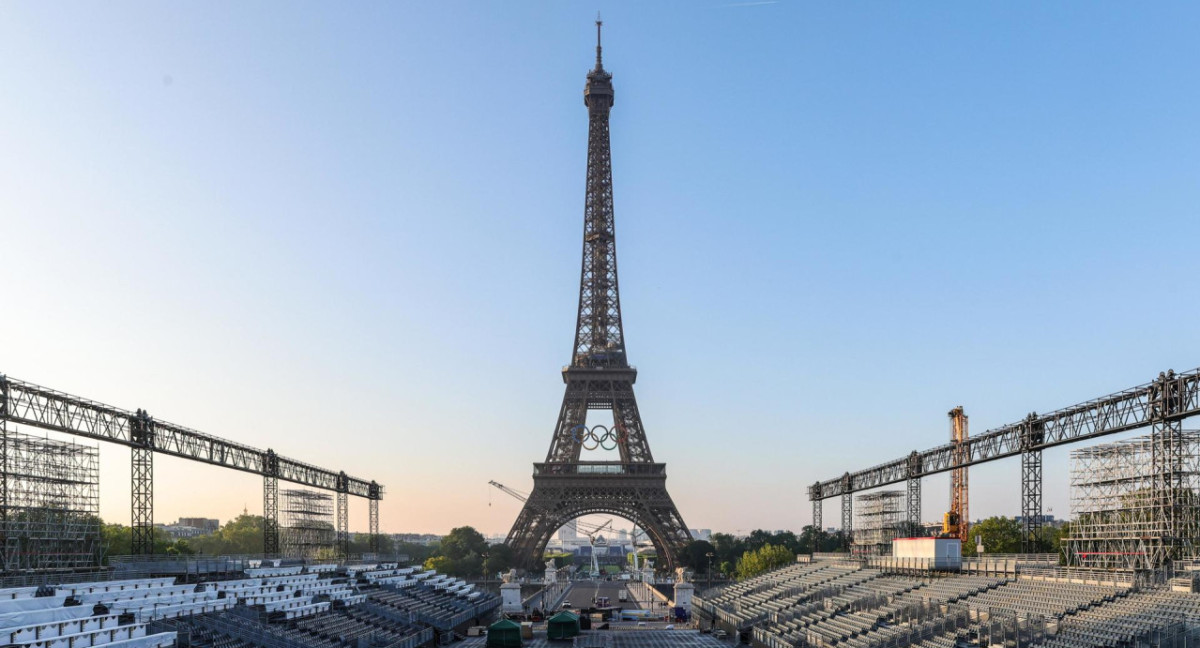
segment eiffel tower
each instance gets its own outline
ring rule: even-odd
[[[692,538],[667,489],[665,464],[654,462],[637,407],[633,387],[638,371],[627,363],[618,289],[609,131],[609,114],[615,99],[610,75],[602,66],[600,36],[601,22],[597,20],[596,66],[588,73],[583,98],[589,114],[588,154],[581,281],[576,334],[571,364],[561,371],[567,388],[545,463],[534,463],[534,487],[506,540],[518,562],[528,570],[538,566],[552,534],[565,523],[587,514],[608,514],[626,518],[645,531],[656,549],[660,568],[675,569],[678,551]],[[619,452],[619,461],[582,461],[580,451],[601,449]],[[587,426],[588,411],[611,411],[612,425]]]

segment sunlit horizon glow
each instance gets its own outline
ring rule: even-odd
[[[817,5],[797,2],[604,2],[587,6],[561,3],[329,5],[115,2],[62,9],[40,2],[6,2],[0,21],[0,245],[6,270],[0,324],[1,373],[383,483],[383,531],[444,533],[461,524],[503,535],[520,504],[487,484],[492,479],[528,493],[533,462],[544,459],[563,392],[559,368],[569,360],[577,300],[587,122],[580,91],[594,56],[595,11],[605,16],[604,62],[615,78],[612,143],[622,306],[629,359],[639,370],[637,398],[654,456],[668,465],[668,487],[688,526],[730,532],[801,528],[810,522],[809,484],[946,442],[948,409],[965,406],[973,433],[1147,382],[1161,371],[1200,366],[1195,242],[1200,234],[1200,91],[1193,82],[1200,8],[1192,4]],[[262,478],[162,456],[155,457],[155,521],[262,512]],[[1001,460],[971,471],[972,517],[1019,513],[1019,463]],[[129,455],[123,447],[101,444],[101,515],[109,521],[129,523]],[[1062,518],[1068,511],[1068,447],[1046,452],[1045,506]],[[936,520],[948,503],[945,475],[924,481],[924,518]],[[351,500],[351,527],[366,530],[366,502]],[[839,524],[827,503],[825,526]]]

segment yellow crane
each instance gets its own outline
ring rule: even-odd
[[[969,503],[968,470],[966,466],[969,456],[966,442],[968,438],[968,418],[961,405],[949,411],[951,440],[954,445],[953,454],[956,467],[951,471],[950,494],[950,510],[943,516],[943,537],[960,539],[964,544],[968,541],[969,527]]]

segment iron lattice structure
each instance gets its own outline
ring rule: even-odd
[[[301,489],[287,489],[282,491],[284,520],[285,524],[282,530],[282,546],[284,558],[326,559],[333,556],[337,538],[333,521],[334,515],[333,496],[328,493]]]
[[[892,540],[902,535],[907,523],[906,517],[905,491],[894,490],[861,494],[856,497],[857,520],[854,527],[852,554],[859,556],[882,556],[891,555]]]
[[[509,534],[508,543],[520,563],[528,569],[538,565],[552,534],[568,521],[584,515],[600,513],[624,517],[646,531],[656,549],[660,568],[674,569],[677,551],[692,537],[666,488],[666,466],[653,460],[634,395],[637,372],[627,361],[618,286],[609,125],[609,115],[615,99],[610,75],[601,65],[600,25],[597,21],[596,66],[588,73],[584,93],[589,122],[582,264],[577,321],[571,364],[562,370],[566,391],[546,460],[534,466],[534,487]],[[580,451],[602,445],[619,452],[619,461],[582,461]],[[588,412],[600,410],[612,413],[612,428],[586,427]]]
[[[153,553],[153,457],[157,454],[169,455],[220,467],[262,475],[264,487],[264,554],[279,554],[278,485],[280,480],[304,486],[330,490],[368,499],[373,546],[378,546],[378,505],[384,491],[383,485],[279,455],[271,449],[262,450],[216,437],[196,430],[151,417],[145,410],[130,411],[5,376],[0,373],[0,425],[17,424],[126,446],[131,449],[132,486],[131,491],[131,521],[134,555]]]
[[[810,500],[820,500],[860,492],[1018,455],[1022,458],[1022,488],[1023,545],[1028,552],[1041,544],[1042,504],[1042,450],[1146,427],[1156,430],[1179,429],[1181,420],[1200,414],[1200,368],[1180,373],[1169,371],[1161,373],[1154,381],[1041,415],[1034,413],[1017,422],[988,430],[959,444],[952,442],[865,469],[816,483],[809,487]],[[1168,471],[1159,475],[1164,482],[1172,478]],[[1173,451],[1168,445],[1163,445],[1163,452]],[[1169,435],[1159,435],[1169,441]]]
[[[100,524],[98,513],[98,448],[25,435],[11,429],[0,428],[0,460],[3,466],[3,497],[0,551],[0,562],[5,573],[30,570],[62,570],[98,567],[101,557]]]
[[[1193,555],[1200,538],[1200,432],[1180,430],[1166,426],[1148,436],[1072,451],[1071,491],[1073,520],[1070,537],[1064,540],[1069,563],[1076,566],[1107,569],[1154,570],[1161,568],[1170,560]]]

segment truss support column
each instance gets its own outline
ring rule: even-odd
[[[844,549],[849,551],[852,541],[853,530],[852,526],[853,514],[853,492],[845,492],[842,496],[842,528],[843,536],[842,541]]]
[[[909,533],[916,533],[921,524],[921,478],[923,465],[922,458],[919,452],[913,450],[907,461],[907,520],[910,526]]]
[[[817,552],[821,551],[821,545],[823,525],[823,501],[820,499],[813,499],[812,503],[813,511],[813,537],[812,552]]]
[[[1036,553],[1042,549],[1043,506],[1043,459],[1041,450],[1025,450],[1021,455],[1022,482],[1021,486],[1022,500],[1022,552],[1027,553]]]
[[[920,477],[910,477],[907,481],[907,518],[910,528],[909,532],[915,532],[921,525],[921,481]]]
[[[373,553],[378,553],[380,549],[379,524],[379,512],[378,508],[381,495],[381,490],[376,482],[372,481],[369,487],[368,499],[369,505],[369,534],[370,548]]]
[[[1182,421],[1178,417],[1181,407],[1181,388],[1173,371],[1159,375],[1152,393],[1152,405],[1155,419],[1151,431],[1153,512],[1156,524],[1162,535],[1161,550],[1150,556],[1151,567],[1160,568],[1166,563],[1179,557],[1185,541],[1183,527],[1184,507],[1194,506],[1190,499],[1191,491],[1185,492],[1183,486],[1183,452]]]
[[[345,472],[341,472],[338,477],[336,488],[336,520],[337,526],[336,549],[339,556],[346,559],[349,554],[348,488],[348,480]]]
[[[280,554],[280,538],[278,516],[278,499],[279,495],[278,486],[278,458],[272,450],[268,449],[264,457],[264,483],[263,526],[264,538],[263,553],[268,556],[275,556]]]
[[[152,555],[154,550],[153,497],[153,475],[154,429],[153,421],[145,410],[138,409],[135,416],[130,419],[131,459],[131,554],[136,555]]]
[[[1022,552],[1027,553],[1035,553],[1044,550],[1043,535],[1043,459],[1041,446],[1045,439],[1044,424],[1035,413],[1029,413],[1020,428],[1021,471]]]

